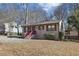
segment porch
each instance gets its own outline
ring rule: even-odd
[[[27,31],[25,32],[35,30],[37,33],[35,37],[36,38],[44,38],[44,34],[49,34],[54,35],[58,40],[58,36],[59,30],[60,32],[63,28],[62,29],[62,24],[61,23],[63,22],[59,21],[48,21],[44,22],[32,24],[28,24],[26,26],[26,24],[21,26],[24,28],[23,32]]]

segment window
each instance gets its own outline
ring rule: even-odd
[[[47,31],[56,31],[56,25],[47,25]]]
[[[14,27],[17,28],[17,26]]]
[[[12,29],[14,26],[11,26]]]
[[[38,26],[39,31],[40,30],[44,30],[44,26]]]

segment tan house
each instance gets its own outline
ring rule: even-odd
[[[32,24],[26,24],[22,25],[23,28],[26,27],[26,31],[29,30],[35,29],[37,32],[37,33],[36,37],[40,38],[44,38],[44,34],[49,34],[54,35],[57,39],[58,37],[59,30],[60,31],[64,30],[63,29],[63,24],[62,20],[55,20],[51,21],[47,21],[38,23],[32,23],[34,24],[30,23]]]

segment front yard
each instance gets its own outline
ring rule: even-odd
[[[44,40],[29,40],[23,39],[25,40],[21,39],[23,40],[14,40],[17,42],[13,42],[12,40],[8,42],[6,39],[5,40],[1,41],[3,40],[0,40],[0,55],[10,55],[8,56],[13,55],[17,56],[15,55],[19,56],[21,55],[22,56],[40,56],[38,55],[43,56],[49,56],[47,55],[52,56],[60,56],[65,55],[63,56],[68,55],[69,56],[74,55],[78,55],[79,57],[79,43],[73,42],[68,42],[70,41],[66,42],[60,41]],[[4,42],[5,41],[7,42]]]

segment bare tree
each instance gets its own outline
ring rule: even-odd
[[[54,13],[54,17],[58,20],[61,20],[65,18],[66,18],[67,14],[67,10],[65,8],[64,10],[64,5],[66,4],[63,4],[59,6],[55,9]]]

